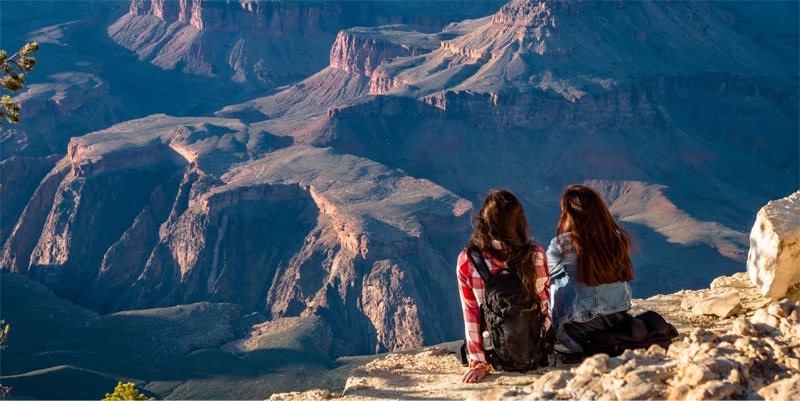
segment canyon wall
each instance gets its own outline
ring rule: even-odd
[[[165,22],[177,21],[190,25],[199,30],[213,32],[238,32],[262,35],[278,38],[292,34],[300,33],[310,37],[328,33],[331,27],[324,24],[334,23],[344,12],[341,6],[333,2],[318,3],[314,4],[290,2],[224,2],[193,0],[135,0],[131,2],[130,15],[152,15]]]
[[[132,0],[130,7],[130,15],[152,15],[166,22],[178,21],[207,32],[236,32],[270,36],[276,38],[299,33],[308,37],[327,36],[344,26],[375,26],[405,24],[423,32],[438,32],[450,22],[468,18],[481,17],[495,11],[502,4],[498,2],[464,2],[452,1],[439,4],[414,4],[395,2],[350,1],[346,2],[328,1],[311,2],[307,1],[291,2],[258,1],[238,2],[227,2],[203,0]]]
[[[428,53],[439,46],[439,41],[426,35],[422,35],[406,26],[386,26],[375,30],[360,28],[340,31],[330,53],[330,66],[350,73],[364,75],[369,77],[381,62],[389,58],[416,56]],[[402,40],[393,42],[385,39],[392,36],[398,36]]]
[[[536,217],[528,218],[535,234],[545,241],[552,236],[559,194],[566,185],[581,183],[598,188],[615,214],[642,244],[642,256],[635,257],[635,290],[647,294],[695,286],[738,268],[745,262],[752,216],[768,198],[781,197],[796,188],[797,151],[781,144],[797,144],[797,82],[783,57],[734,29],[726,12],[696,4],[655,2],[623,3],[514,1],[491,17],[451,24],[440,34],[422,36],[441,45],[419,55],[381,56],[388,45],[395,50],[420,44],[420,34],[395,35],[389,27],[342,31],[331,55],[331,68],[285,92],[247,103],[271,119],[254,123],[276,135],[293,138],[295,144],[328,147],[377,161],[428,179],[464,197],[480,198],[489,188],[504,187],[520,195]],[[300,87],[315,99],[325,99],[313,107],[281,108],[273,103],[297,95]],[[364,95],[362,80],[356,97],[350,83],[337,85],[333,78],[344,72],[369,79],[369,95]],[[687,37],[642,34],[652,22],[693,32]],[[697,263],[698,268],[677,268],[668,262],[673,249],[664,243],[674,244],[687,252],[685,263]]]
[[[236,120],[185,120],[156,116],[72,140],[67,159],[42,180],[2,248],[3,269],[27,276],[48,286],[59,296],[101,313],[172,306],[204,301],[238,303],[244,313],[259,312],[271,320],[300,316],[320,316],[330,321],[341,352],[351,354],[411,348],[448,339],[459,332],[457,317],[439,318],[457,306],[457,296],[435,297],[450,287],[449,251],[464,239],[472,204],[426,180],[414,179],[376,163],[323,149],[291,147],[242,164],[249,139],[246,126]],[[221,161],[226,173],[218,176]],[[344,179],[352,171],[364,172]]]

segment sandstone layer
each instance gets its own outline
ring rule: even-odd
[[[776,299],[784,297],[788,289],[800,283],[800,190],[788,197],[770,202],[760,210],[750,235],[750,250],[748,256],[747,269],[751,279],[759,288],[763,295]]]

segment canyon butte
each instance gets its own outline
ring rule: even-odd
[[[198,338],[177,339],[149,361],[172,373],[228,357],[242,377],[261,377],[262,370],[240,367],[242,350],[264,350],[251,364],[283,366],[281,361],[306,361],[270,380],[273,392],[294,390],[308,360],[326,369],[345,369],[341,357],[412,349],[459,339],[463,330],[456,289],[455,258],[471,232],[471,218],[491,188],[508,188],[522,200],[534,236],[544,245],[554,236],[560,195],[567,184],[589,184],[603,195],[616,219],[632,233],[641,252],[634,257],[634,296],[638,298],[708,287],[713,279],[744,270],[755,213],[766,203],[798,190],[798,16],[796,2],[531,1],[491,2],[239,2],[134,0],[131,4],[99,2],[31,10],[37,18],[22,16],[25,2],[3,4],[2,31],[16,43],[34,39],[43,45],[27,91],[19,93],[22,124],[2,124],[1,261],[4,283],[28,290],[4,290],[2,295],[31,292],[35,299],[31,323],[112,329],[115,319],[143,319],[155,334],[137,344],[168,336],[160,322],[207,315],[235,323]],[[131,370],[96,369],[103,346],[81,364],[34,346],[13,351],[13,334],[8,348],[20,365],[3,373],[33,384],[53,375],[67,381],[74,374],[99,383],[144,376]],[[162,397],[244,397],[262,393],[216,393],[206,384],[149,391]],[[244,337],[254,326],[275,334],[274,344],[240,344],[223,351],[215,348]],[[74,320],[36,312],[52,307],[76,312]],[[122,353],[110,366],[138,358]],[[270,353],[273,349],[300,350],[292,356]]]

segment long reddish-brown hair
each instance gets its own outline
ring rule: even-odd
[[[529,234],[529,227],[522,206],[516,197],[507,190],[493,190],[485,200],[478,216],[473,219],[475,230],[469,242],[469,247],[475,246],[498,261],[505,262],[516,271],[526,289],[527,295],[533,302],[533,310],[543,313],[540,309],[540,299],[536,290],[536,265],[539,254],[535,252],[536,242]],[[495,240],[500,241],[505,247],[501,249],[497,249],[492,245]]]
[[[570,230],[571,246],[575,247],[578,261],[577,280],[589,286],[619,282],[633,281],[633,272],[630,255],[631,250],[635,247],[629,235],[613,218],[598,192],[588,186],[570,185],[561,198],[562,213],[557,230],[558,239],[566,232],[565,227],[570,216],[572,220]],[[570,245],[566,242],[562,247]]]

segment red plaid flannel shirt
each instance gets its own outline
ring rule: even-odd
[[[482,342],[482,336],[479,332],[481,312],[479,307],[484,301],[484,292],[485,284],[466,254],[466,249],[459,254],[457,272],[460,290],[460,296],[465,326],[465,330],[470,359],[479,362],[486,362],[485,352]],[[545,251],[537,245],[535,250],[538,254],[536,269],[536,288],[540,298],[543,311],[548,311],[548,305],[550,281],[549,271]],[[506,266],[505,262],[501,262],[484,253],[484,257],[492,274],[496,274]],[[545,329],[550,328],[551,322],[548,312],[545,322]]]

